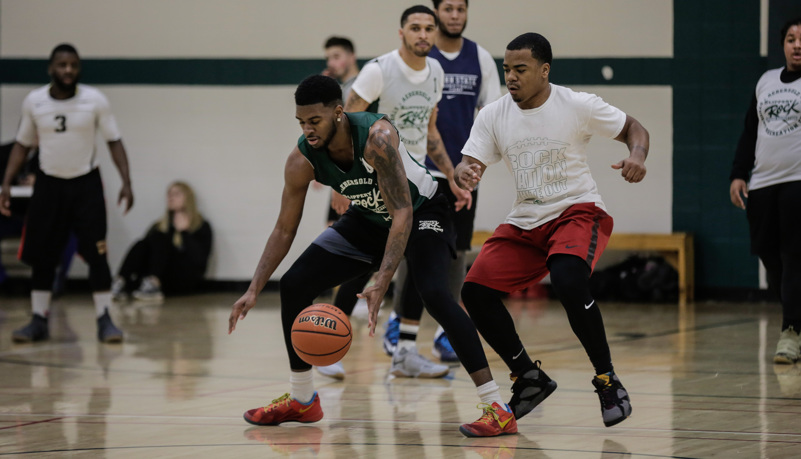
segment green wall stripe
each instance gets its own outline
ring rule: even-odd
[[[320,72],[326,64],[320,59],[83,59],[82,81],[91,84],[112,85],[116,84],[145,85],[202,85],[225,86],[256,85],[295,85],[308,75]],[[587,85],[670,85],[672,59],[666,58],[571,58],[554,60],[550,80],[558,84]],[[0,60],[0,84],[44,84],[48,82],[46,59],[22,59],[6,58]],[[608,65],[614,70],[614,77],[608,81],[602,77],[601,68]],[[501,59],[496,59],[502,80]]]

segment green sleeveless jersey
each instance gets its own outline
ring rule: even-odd
[[[355,210],[372,222],[387,228],[391,225],[391,218],[380,192],[376,170],[364,160],[364,152],[370,128],[376,121],[387,118],[382,114],[363,112],[345,113],[349,121],[354,150],[353,163],[349,171],[343,171],[330,158],[327,149],[313,149],[302,134],[298,141],[298,148],[313,167],[316,181],[331,187],[351,201]],[[414,210],[435,196],[438,184],[425,167],[413,159],[401,141],[398,149],[405,169]]]

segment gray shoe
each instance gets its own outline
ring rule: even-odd
[[[98,336],[98,340],[104,343],[120,343],[123,339],[123,333],[114,325],[107,309],[102,316],[97,319]]]
[[[799,359],[799,354],[801,346],[801,337],[798,332],[797,333],[792,326],[782,332],[779,339],[774,357],[774,363],[781,364],[792,364]]]
[[[621,422],[631,415],[632,409],[629,396],[616,374],[612,371],[611,374],[604,374],[595,376],[592,381],[600,401],[603,421],[606,427],[611,427]]]
[[[138,289],[133,292],[133,297],[137,300],[144,301],[159,302],[164,300],[164,296],[160,288],[160,282],[155,276],[148,276],[143,278]]]
[[[340,380],[344,380],[345,376],[345,370],[341,361],[327,366],[319,366],[315,367],[320,374],[336,379]]]
[[[439,378],[445,376],[449,371],[449,367],[445,365],[437,364],[428,360],[417,352],[416,348],[402,348],[398,347],[395,352],[392,359],[391,374],[397,377],[420,378]]]
[[[12,332],[12,340],[17,343],[25,343],[48,340],[49,336],[48,319],[37,314],[33,314],[31,320],[28,325]]]

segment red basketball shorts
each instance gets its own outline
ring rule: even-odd
[[[548,274],[547,259],[551,254],[568,254],[577,256],[584,260],[592,270],[607,244],[613,228],[613,218],[593,203],[582,203],[571,206],[556,219],[530,230],[524,230],[509,224],[501,224],[483,246],[477,258],[467,274],[465,282],[472,282],[505,292],[511,292],[523,289],[539,281]]]

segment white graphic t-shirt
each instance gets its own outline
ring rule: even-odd
[[[613,138],[619,135],[625,123],[627,114],[605,102],[598,96],[551,84],[551,93],[547,101],[537,109],[521,110],[508,94],[485,107],[479,112],[462,153],[478,160],[488,166],[503,159],[512,174],[512,181],[517,194],[513,208],[505,222],[526,230],[540,226],[556,218],[573,204],[592,202],[606,211],[587,163],[586,146],[593,135]]]
[[[757,111],[759,121],[755,154],[755,163],[749,184],[749,189],[757,189],[792,181],[801,181],[801,79],[788,83],[781,82],[780,77],[782,68],[769,70],[761,77],[756,87]]]

